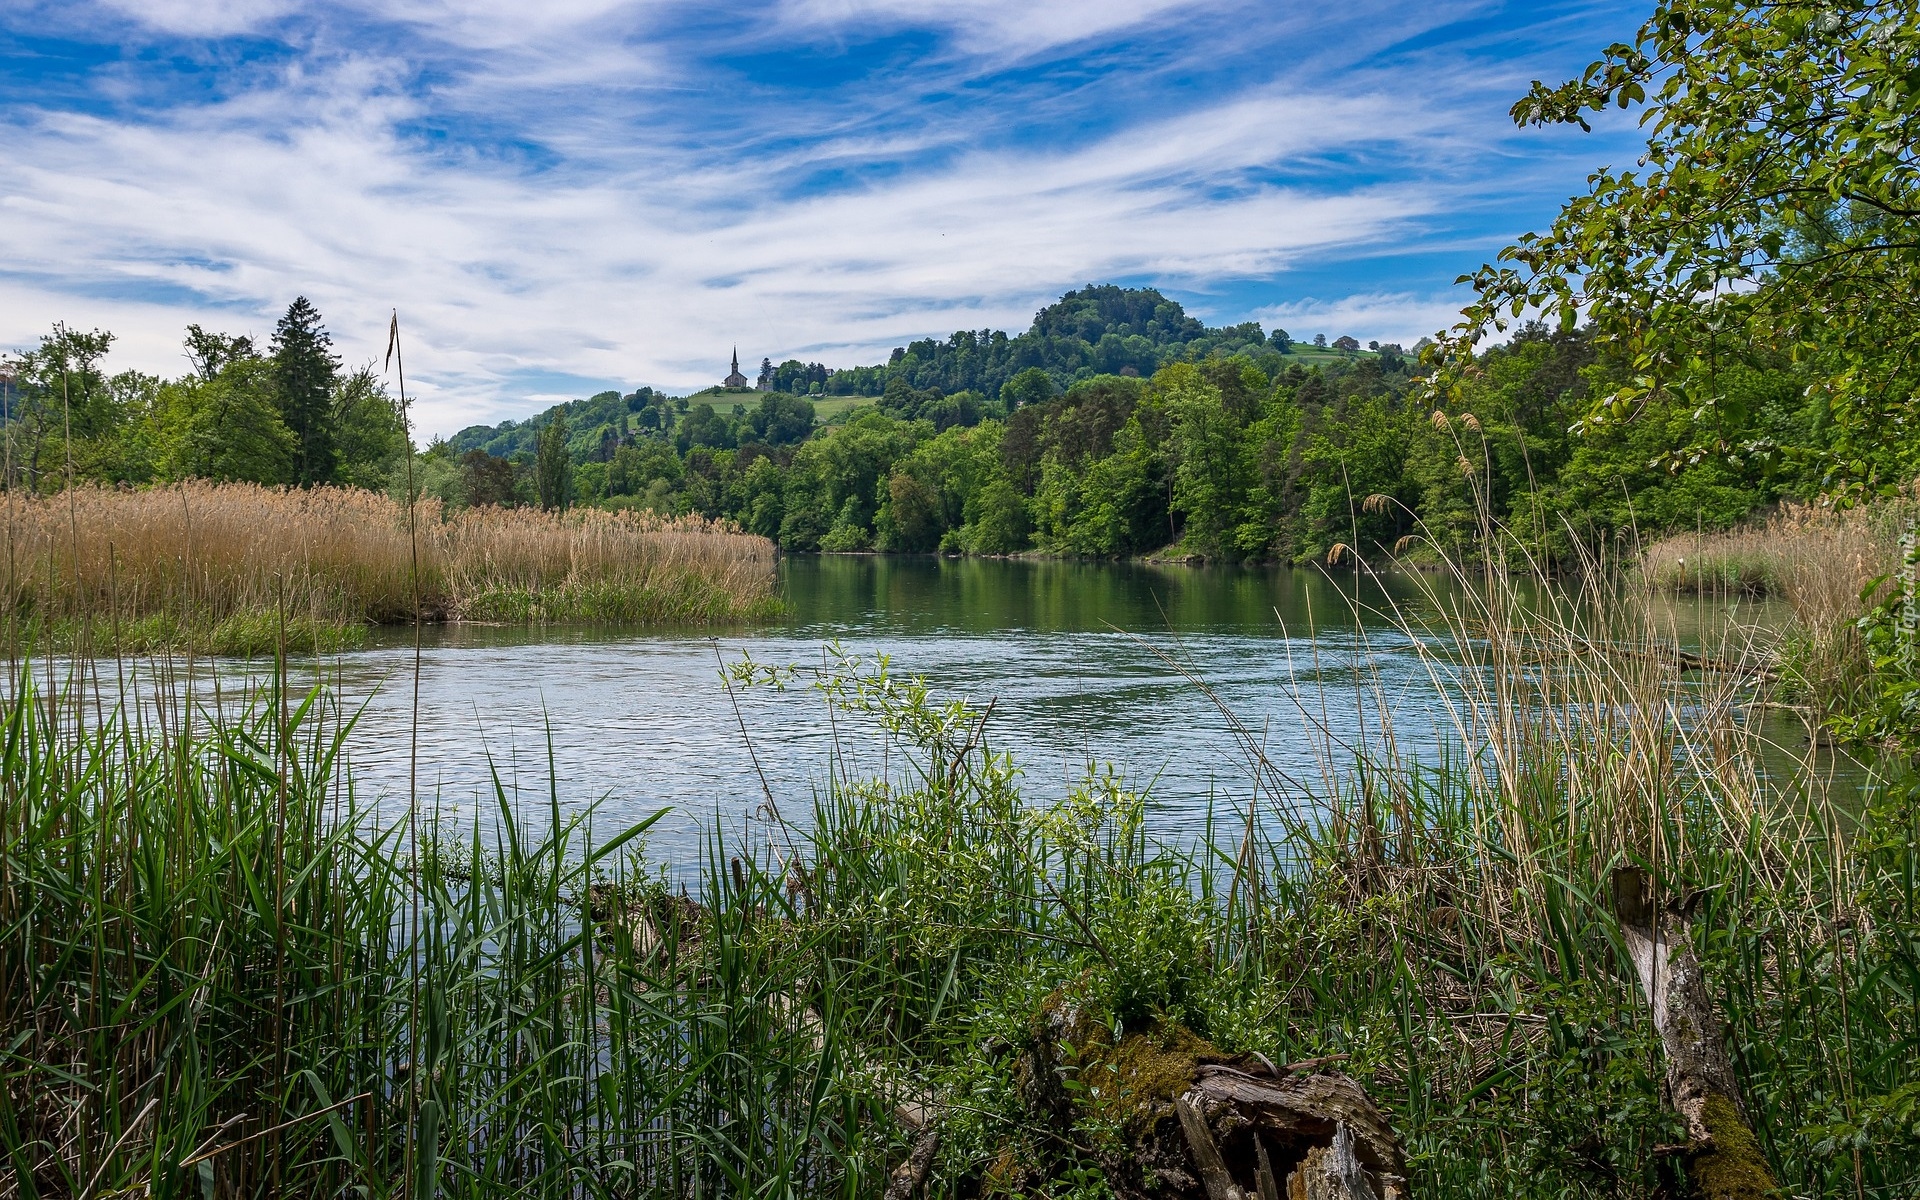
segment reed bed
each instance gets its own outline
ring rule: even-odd
[[[1906,498],[1851,508],[1785,503],[1762,520],[1724,531],[1669,536],[1646,547],[1643,564],[1654,585],[1668,591],[1730,595],[1777,595],[1814,620],[1832,612],[1858,609],[1860,591],[1871,581],[1893,570],[1901,560],[1900,536],[1920,512],[1920,505]]]
[[[1669,537],[1646,548],[1641,565],[1646,580],[1661,590],[1727,599],[1761,595],[1782,601],[1789,616],[1784,626],[1770,631],[1775,669],[1784,685],[1779,698],[1803,704],[1814,720],[1848,728],[1866,724],[1856,714],[1876,707],[1879,688],[1872,651],[1859,620],[1880,601],[1913,588],[1913,580],[1901,578],[1915,521],[1920,518],[1920,492],[1849,509],[1787,503],[1762,521],[1728,531]],[[1869,736],[1885,737],[1894,731],[1882,728]]]
[[[270,650],[291,624],[295,647],[318,637],[324,649],[349,642],[369,625],[410,621],[609,621],[655,624],[739,621],[765,616],[776,608],[772,546],[766,540],[702,518],[578,510],[563,514],[489,508],[449,512],[430,499],[417,506],[418,588],[413,571],[415,547],[406,506],[378,493],[346,488],[274,489],[251,484],[190,482],[144,490],[84,488],[45,497],[9,493],[6,572],[16,628],[53,627],[70,643],[84,622],[93,648],[136,650],[193,643],[227,652]]]
[[[822,1064],[760,1004],[770,989],[791,988],[805,956],[776,957],[738,937],[745,908],[702,932],[717,954],[697,990],[658,986],[659,963],[639,958],[631,944],[596,938],[582,901],[592,880],[618,867],[624,838],[590,847],[581,824],[538,809],[528,829],[505,792],[495,822],[417,844],[366,819],[340,769],[344,724],[319,696],[274,696],[201,726],[178,696],[149,715],[90,716],[20,677],[6,712],[0,896],[0,1014],[10,1035],[0,1055],[0,1196],[734,1195],[730,1180],[763,1171],[821,1179],[819,1129],[859,1125],[861,1114],[821,1109]]]
[[[1036,1112],[1020,1046],[1064,994],[1113,1032],[1186,1030],[1222,1052],[1257,1051],[1278,1062],[1335,1057],[1369,1088],[1407,1142],[1414,1195],[1664,1198],[1682,1187],[1656,1040],[1603,885],[1616,865],[1639,864],[1686,905],[1764,1150],[1788,1194],[1895,1198],[1920,1190],[1920,857],[1920,786],[1900,776],[1836,800],[1813,759],[1789,771],[1749,717],[1741,674],[1681,672],[1645,590],[1523,593],[1506,578],[1461,572],[1398,620],[1434,684],[1424,699],[1388,693],[1363,650],[1342,663],[1293,664],[1305,675],[1350,672],[1373,731],[1365,743],[1339,744],[1299,691],[1299,728],[1323,747],[1318,778],[1291,777],[1244,730],[1249,786],[1196,846],[1150,838],[1148,798],[1109,770],[1042,798],[992,745],[992,715],[845,656],[806,671],[736,663],[729,685],[811,689],[840,729],[871,728],[890,745],[887,773],[861,779],[844,756],[803,813],[756,795],[746,833],[714,833],[698,865],[676,877],[645,857],[643,825],[596,841],[557,801],[499,790],[493,818],[408,841],[359,810],[339,749],[352,736],[323,695],[265,694],[244,717],[164,702],[145,715],[97,709],[82,683],[63,692],[16,679],[0,744],[0,1012],[0,1193],[180,1196],[878,1196],[909,1147],[903,1101],[932,1110],[942,1132],[929,1195],[1099,1197],[1143,1194],[1120,1151],[1137,1097],[1106,1095],[1097,1052],[1061,1067],[1075,1106],[1068,1124]],[[1416,701],[1447,716],[1437,745],[1405,746],[1394,731],[1395,708]],[[646,913],[657,937],[631,937],[620,913]]]

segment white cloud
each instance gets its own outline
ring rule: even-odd
[[[392,64],[351,59],[324,77],[292,72],[281,88],[143,124],[61,113],[0,130],[0,147],[19,168],[0,184],[0,250],[15,276],[0,300],[0,339],[21,345],[54,318],[81,320],[79,295],[197,294],[206,304],[128,303],[104,308],[124,337],[116,363],[177,372],[177,333],[188,319],[265,330],[292,295],[307,294],[322,309],[349,360],[377,355],[389,306],[401,309],[428,433],[525,411],[511,394],[517,378],[552,374],[689,387],[717,377],[734,342],[750,357],[834,350],[838,361],[874,361],[910,337],[989,323],[1017,329],[1062,286],[1126,275],[1176,280],[1271,273],[1306,251],[1373,240],[1437,202],[1402,185],[1319,193],[1242,181],[1246,171],[1377,128],[1385,114],[1367,97],[1330,101],[1266,91],[1090,143],[1068,154],[1005,151],[967,155],[939,169],[796,201],[756,194],[753,177],[661,149],[673,186],[625,175],[554,176],[420,153],[394,130],[418,111],[386,85]]]
[[[588,0],[551,5],[394,0],[379,19],[417,27],[418,43],[314,33],[316,50],[222,98],[130,114],[0,108],[0,346],[28,344],[56,318],[120,333],[114,364],[177,374],[180,331],[188,321],[263,335],[296,293],[318,304],[349,362],[379,354],[390,307],[400,310],[425,433],[527,414],[570,385],[704,386],[724,372],[727,352],[871,363],[908,339],[986,325],[1016,330],[1067,286],[1140,277],[1203,291],[1219,279],[1265,279],[1307,259],[1411,238],[1479,198],[1457,164],[1484,132],[1462,123],[1458,84],[1432,71],[1420,95],[1405,94],[1404,73],[1207,88],[1110,113],[1072,87],[1038,91],[1056,124],[1078,104],[1097,135],[1020,136],[1036,117],[995,87],[996,102],[921,104],[918,97],[1047,45],[1171,18],[1166,2],[934,5],[928,0],[794,0],[779,20],[826,33],[865,21],[950,29],[971,58],[854,82],[807,103],[747,104],[666,85],[702,79],[687,45],[647,33],[663,7]],[[1408,341],[1449,322],[1455,300],[1384,293],[1279,306],[1252,315],[1292,329]],[[268,22],[285,14],[269,0],[188,5],[136,6],[158,28]],[[794,181],[822,169],[848,172],[831,187],[796,188]],[[427,87],[412,53],[438,56]],[[734,160],[740,139],[757,142],[751,162]]]
[[[972,3],[956,3],[951,0],[789,0],[783,14],[785,27],[802,29],[863,27],[942,27],[957,34],[963,50],[1011,52],[1025,54],[1090,39],[1152,21],[1176,10],[1193,16],[1196,6],[1176,0],[1011,0],[976,0]]]
[[[623,13],[638,14],[660,5],[639,0],[412,0],[330,0],[318,15],[335,15],[355,11],[381,20],[410,23],[429,28],[435,38],[473,47],[522,46]],[[155,31],[199,37],[249,33],[292,14],[317,10],[308,0],[95,0],[102,6]]]
[[[250,32],[299,8],[301,0],[102,0],[104,6],[155,30],[192,36],[220,36]]]
[[[1421,338],[1432,336],[1458,322],[1465,296],[1455,291],[1421,295],[1406,293],[1365,293],[1323,300],[1311,299],[1268,306],[1255,311],[1251,316],[1268,328],[1285,328],[1297,340],[1307,340],[1317,333],[1324,333],[1330,341],[1342,335],[1352,335],[1363,343],[1374,340],[1410,347]]]

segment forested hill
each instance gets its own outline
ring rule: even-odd
[[[1087,286],[1038,311],[1029,330],[1013,337],[999,330],[960,330],[944,340],[928,338],[895,349],[886,364],[832,370],[823,364],[789,360],[770,368],[772,390],[789,395],[880,397],[890,392],[940,393],[942,397],[971,392],[975,404],[1001,400],[1007,412],[1099,375],[1150,376],[1164,365],[1239,353],[1270,361],[1298,352],[1303,361],[1340,353],[1323,347],[1295,346],[1286,330],[1264,331],[1257,322],[1212,329],[1186,313],[1181,305],[1152,288],[1125,288],[1112,284]],[[603,437],[611,444],[627,430],[665,430],[686,407],[649,387],[625,394],[613,391],[557,406],[524,421],[465,428],[449,440],[456,454],[479,448],[502,458],[532,453],[539,431],[559,412],[565,413],[576,452],[592,454]],[[725,408],[750,397],[714,397]],[[1002,392],[1018,378],[1013,395]]]
[[[1458,421],[1411,394],[1419,364],[1400,346],[1302,345],[1252,324],[1210,329],[1154,290],[1098,286],[1067,293],[1019,336],[965,332],[900,348],[888,364],[829,373],[820,364],[765,364],[772,391],[710,390],[679,398],[646,388],[563,404],[523,423],[470,429],[424,453],[422,487],[449,504],[575,504],[727,517],[791,550],[1039,552],[1087,557],[1197,556],[1213,560],[1283,561],[1322,557],[1341,544],[1390,555],[1413,542],[1473,555],[1483,516],[1524,531],[1532,549],[1551,558],[1570,552],[1571,541],[1729,524],[1765,503],[1818,490],[1814,469],[1708,455],[1675,467],[1661,455],[1684,440],[1693,419],[1681,391],[1647,400],[1632,419],[1571,434],[1595,391],[1609,388],[1630,366],[1597,353],[1584,331],[1527,326],[1480,355],[1457,395]],[[1760,353],[1737,380],[1721,369],[1753,444],[1822,447],[1819,407],[1787,360]]]
[[[1230,353],[1269,350],[1284,355],[1291,347],[1291,337],[1281,329],[1268,336],[1256,322],[1214,329],[1186,314],[1181,305],[1153,289],[1098,285],[1066,293],[1059,301],[1039,311],[1028,331],[1012,337],[998,330],[957,331],[944,341],[924,339],[895,350],[887,364],[836,373],[826,394],[880,395],[895,378],[916,390],[970,391],[996,398],[1007,383],[1026,370],[1043,369],[1058,389],[1100,374],[1149,376],[1168,363],[1204,359],[1217,349]]]

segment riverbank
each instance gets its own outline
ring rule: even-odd
[[[341,719],[326,698],[262,692],[250,714],[130,727],[76,690],[50,700],[19,680],[5,719],[1,973],[8,1029],[4,1184],[31,1173],[38,1195],[148,1188],[154,1196],[257,1191],[569,1195],[618,1183],[615,1194],[874,1195],[922,1147],[931,1195],[1139,1195],[1138,1145],[1205,1060],[1336,1070],[1365,1089],[1403,1143],[1411,1195],[1662,1196],[1682,1187],[1685,1130],[1663,1101],[1662,1055],[1608,889],[1619,866],[1640,865],[1685,914],[1768,1167],[1792,1194],[1902,1194],[1916,1185],[1907,1069],[1920,1047],[1920,918],[1912,885],[1920,803],[1904,786],[1874,790],[1863,812],[1825,798],[1813,777],[1762,769],[1736,686],[1681,682],[1658,656],[1591,652],[1654,636],[1644,613],[1593,608],[1598,596],[1474,609],[1471,589],[1453,606],[1479,636],[1407,651],[1468,690],[1451,736],[1420,756],[1383,733],[1352,750],[1328,743],[1319,784],[1273,769],[1251,733],[1252,811],[1223,812],[1200,846],[1168,846],[1146,835],[1147,798],[1100,772],[1042,801],[995,746],[989,711],[937,698],[866,663],[830,658],[816,673],[733,668],[733,688],[816,687],[841,724],[893,731],[896,765],[881,778],[833,777],[803,813],[753,795],[760,817],[745,836],[715,831],[697,867],[662,877],[643,823],[594,841],[588,816],[563,816],[558,782],[537,796],[502,790],[495,812],[472,824],[375,823],[341,775]],[[1036,1093],[1032,1045],[1064,1000],[1085,1020]]]
[[[1916,586],[1909,546],[1920,500],[1909,494],[1848,508],[1790,503],[1749,524],[1723,531],[1669,537],[1648,546],[1642,557],[1642,578],[1657,589],[1719,605],[1763,597],[1778,601],[1791,617],[1784,627],[1771,633],[1765,646],[1779,699],[1802,706],[1827,734],[1851,742],[1910,749],[1920,744],[1920,663],[1909,620],[1903,615]]]
[[[8,494],[6,568],[16,647],[46,645],[100,653],[181,650],[227,654],[269,654],[277,647],[324,654],[359,644],[369,626],[413,621],[601,622],[649,626],[750,622],[777,614],[772,544],[723,522],[582,510],[562,513],[486,508],[447,512],[438,501],[424,500],[413,510],[380,493],[348,488],[278,489],[251,484],[195,482],[134,491],[87,487],[51,496]]]

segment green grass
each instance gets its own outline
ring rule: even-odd
[[[524,624],[595,623],[661,626],[680,624],[750,624],[774,619],[783,611],[782,602],[773,594],[746,601],[704,579],[687,576],[674,579],[666,586],[636,587],[624,581],[572,581],[544,588],[492,585],[463,598],[463,618],[476,621]]]
[[[59,652],[104,655],[194,654],[254,658],[269,658],[282,648],[295,655],[327,656],[365,646],[371,626],[365,622],[291,616],[257,608],[219,617],[193,616],[184,620],[176,613],[154,613],[114,622],[97,619],[62,619],[49,625],[29,618],[13,637],[18,650],[29,652],[51,648]]]
[[[558,798],[497,791],[494,813],[472,824],[376,822],[342,769],[348,725],[324,693],[267,692],[222,718],[180,702],[140,719],[95,704],[84,681],[49,693],[23,670],[0,716],[0,1019],[0,1194],[495,1196],[878,1195],[909,1142],[894,1107],[902,1095],[934,1098],[943,1134],[932,1194],[1103,1197],[1128,1180],[1125,1118],[1099,1097],[1108,1044],[1127,1033],[1185,1028],[1223,1051],[1258,1051],[1278,1062],[1341,1054],[1405,1138],[1417,1196],[1657,1196],[1677,1191],[1676,1123],[1662,1101],[1658,1049],[1602,885],[1616,864],[1643,863],[1671,894],[1698,894],[1692,923],[1767,1155],[1790,1194],[1906,1196],[1920,1185],[1912,1064],[1920,1054],[1920,787],[1890,782],[1852,819],[1789,779],[1756,773],[1755,745],[1708,692],[1665,692],[1693,713],[1683,727],[1653,697],[1674,685],[1645,660],[1546,653],[1557,639],[1622,645],[1635,615],[1536,600],[1524,611],[1485,586],[1462,612],[1480,636],[1442,643],[1427,662],[1475,701],[1452,742],[1415,761],[1384,740],[1356,754],[1327,743],[1325,782],[1310,788],[1259,764],[1253,818],[1223,810],[1198,845],[1164,845],[1147,835],[1148,799],[1107,771],[1045,800],[993,746],[990,715],[846,657],[809,672],[736,664],[732,686],[817,687],[843,731],[863,726],[892,742],[886,778],[833,777],[804,814],[767,810],[747,840],[715,830],[697,864],[667,873],[644,853],[645,825],[595,843]],[[1036,1111],[1021,1061],[1040,1013],[1066,995],[1093,1021],[1087,1053],[1063,1066],[1067,1109]],[[637,946],[625,913],[649,913],[665,945]]]
[[[817,423],[822,425],[846,419],[858,408],[877,404],[877,397],[841,396],[808,397],[814,405]]]

